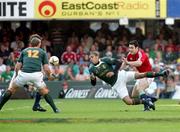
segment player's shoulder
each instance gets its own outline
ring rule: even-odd
[[[146,52],[142,49],[139,49],[138,52],[144,54]]]
[[[103,57],[101,58],[100,59],[100,60],[105,62],[110,60],[114,58],[107,57]]]
[[[116,61],[118,59],[111,57],[104,57],[100,59],[100,61],[110,63],[108,62]]]
[[[94,64],[90,63],[88,67],[90,68],[88,69],[92,69],[94,66]]]
[[[45,53],[47,52],[43,49],[41,48],[40,48],[38,48],[39,51]]]
[[[96,69],[94,64],[92,63],[90,63],[88,69],[90,73],[93,73],[95,69]]]
[[[27,52],[25,51],[29,50],[29,47],[24,49],[20,52],[22,53]]]
[[[29,47],[26,48],[21,51],[25,51],[29,49]]]
[[[147,56],[144,50],[143,49],[139,49],[138,54],[140,56],[145,56],[143,57]]]

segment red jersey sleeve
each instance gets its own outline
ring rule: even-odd
[[[138,51],[138,59],[136,60],[139,60],[143,63],[146,59],[146,54],[142,51],[140,51],[142,50]]]

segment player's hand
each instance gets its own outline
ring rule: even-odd
[[[128,62],[127,58],[122,58],[122,60],[126,65],[130,65],[129,60]]]
[[[128,59],[123,57],[122,60],[126,65],[128,61],[126,60]]]
[[[53,80],[56,78],[54,74],[52,73],[51,73],[48,78],[48,80],[52,81]]]
[[[113,76],[114,74],[114,72],[108,72],[107,74],[106,72],[106,77],[110,77],[109,78]]]
[[[91,80],[95,80],[96,78],[93,73],[92,75],[91,73],[90,78]]]

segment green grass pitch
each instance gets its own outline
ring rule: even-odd
[[[57,114],[53,113],[49,106],[45,102],[43,99],[41,103],[48,111],[43,113],[39,112],[33,112],[31,109],[34,100],[10,100],[0,112],[0,132],[180,132],[180,107],[175,100],[159,100],[156,105],[157,111],[143,112],[143,105],[135,106],[128,106],[123,103],[120,99],[80,99],[56,99],[55,102],[57,106],[61,109],[61,113]]]

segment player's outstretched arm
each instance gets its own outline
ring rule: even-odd
[[[134,67],[138,67],[142,65],[143,61],[143,60],[132,61],[128,61],[127,58],[123,58],[123,62],[127,65]]]
[[[121,70],[121,67],[123,63],[122,61],[118,59],[114,59],[114,66],[115,64],[114,72],[119,72],[117,71]]]
[[[22,63],[21,62],[17,62],[15,66],[15,74],[13,78],[14,79],[18,74],[18,73],[22,66]]]
[[[96,78],[93,73],[92,75],[91,73],[90,77],[91,83],[94,87],[96,84]]]
[[[52,74],[48,64],[45,64],[43,67],[44,71],[48,78],[48,80],[54,80],[55,76],[54,77],[53,72]]]

